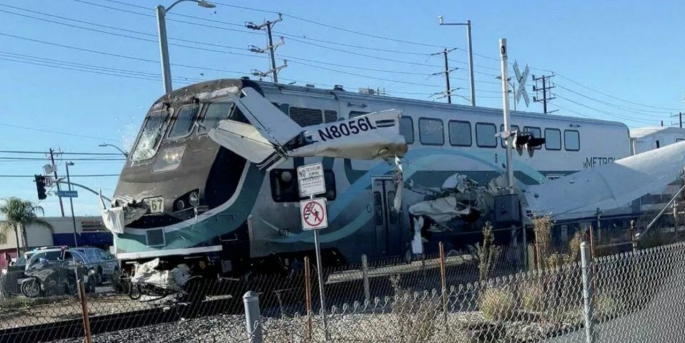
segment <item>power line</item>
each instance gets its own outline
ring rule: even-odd
[[[58,69],[84,72],[101,75],[114,76],[132,79],[136,79],[152,81],[158,81],[162,78],[154,74],[146,75],[147,73],[126,70],[75,63],[64,61],[48,59],[42,59],[33,56],[0,52],[0,56],[6,55],[0,58],[0,60],[47,67]],[[188,84],[195,82],[203,81],[204,79],[184,77],[177,77],[178,82]],[[24,59],[33,59],[33,61],[28,61]]]
[[[121,153],[106,153],[86,152],[60,152],[56,154],[67,155],[82,155],[103,156],[121,156]],[[6,150],[0,150],[0,153],[13,154],[47,154],[43,151],[28,151]]]
[[[614,99],[617,100],[631,104],[650,108],[655,109],[660,109],[668,111],[679,111],[682,109],[669,108],[646,105],[626,100],[607,94],[584,85],[578,82],[572,80],[558,73],[556,73],[556,75],[573,83],[587,89],[592,91]]]
[[[70,27],[107,34],[144,41],[156,44],[155,40],[144,39],[127,35],[122,35],[114,33],[77,26],[15,13],[0,10],[0,12],[8,13],[61,25],[65,25]],[[291,60],[298,60],[344,67],[374,71],[392,73],[412,75],[427,75],[423,73],[400,71],[386,70],[343,65],[316,61],[297,57],[287,56],[282,56]],[[61,19],[73,21],[85,24],[133,33],[148,36],[156,36],[156,35],[143,32],[118,28],[85,21],[58,16],[54,16]],[[181,47],[205,51],[251,57],[262,57],[252,55],[236,53],[232,52],[201,48],[184,45],[170,44]],[[205,69],[224,72],[230,72],[240,74],[244,73],[220,69],[202,68],[192,66],[173,64],[174,65],[188,68]],[[198,44],[221,47],[226,47],[218,44],[187,40],[176,39],[177,40]],[[409,63],[420,66],[435,67],[437,66],[395,60],[388,60],[401,63]],[[157,61],[137,58],[134,59],[151,63],[158,63]],[[362,56],[387,60],[386,58],[361,54]],[[345,52],[359,55],[359,54],[338,49],[333,50]],[[118,55],[112,57],[129,58],[131,57]],[[47,15],[51,15],[35,11],[29,12]],[[15,7],[0,4],[0,6],[15,8]],[[493,82],[480,81],[478,82],[497,84]],[[482,73],[481,74],[492,76],[492,74]],[[236,47],[229,47],[227,48],[240,49]],[[324,45],[319,47],[327,48]],[[108,53],[106,55],[113,55]],[[460,63],[464,62],[456,61]]]
[[[624,120],[630,120],[638,122],[648,123],[652,123],[653,122],[647,120],[634,118],[629,117],[611,112],[598,109],[592,107],[578,102],[567,98],[560,95],[557,95],[558,98],[589,109],[597,112],[605,114],[612,117],[618,118]]]
[[[121,175],[119,174],[85,174],[81,175],[78,174],[74,175],[70,175],[70,177],[84,178],[97,177],[118,177]],[[11,174],[0,174],[0,178],[34,178],[35,176],[36,175],[31,175]]]
[[[438,45],[429,44],[410,41],[381,36],[371,34],[338,27],[332,25],[321,23],[307,19],[292,15],[283,13],[283,15],[294,19],[313,24],[334,29],[346,32],[355,34],[374,38],[388,41],[392,41],[401,43],[434,48],[442,48],[442,46]],[[229,7],[236,8],[245,9],[263,12],[268,13],[273,13],[275,12],[262,10],[242,6],[230,5],[225,3],[214,1],[214,3],[224,6]]]
[[[664,111],[657,111],[644,109],[644,110],[626,107],[601,100],[579,93],[572,90],[563,86],[557,85],[558,88],[563,89],[574,94],[578,95],[593,101],[598,102],[607,106],[613,107],[621,110],[643,115],[646,113],[644,112],[651,113],[666,114],[670,114],[670,112]]]
[[[42,161],[46,160],[45,158],[25,157],[0,157],[0,161]],[[121,158],[117,159],[113,158],[70,158],[67,160],[80,161],[126,161],[126,159]],[[63,160],[62,158],[57,160]]]
[[[39,129],[35,128],[9,124],[0,123],[0,126],[22,129],[40,132],[58,134],[69,136],[76,137],[91,139],[102,141],[120,142],[118,140],[105,138],[101,137],[97,137],[79,134],[56,131],[43,129]]]

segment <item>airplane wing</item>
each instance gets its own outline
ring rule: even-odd
[[[254,163],[260,163],[275,152],[273,145],[261,135],[259,131],[254,126],[247,124],[231,120],[221,120],[216,130],[210,130],[208,134],[215,142],[225,147],[229,147],[232,151]]]
[[[209,136],[219,144],[233,151],[254,163],[261,169],[271,170],[291,157],[327,157],[369,160],[379,158],[403,157],[408,148],[407,144],[399,129],[399,122],[402,112],[398,110],[390,110],[371,113],[348,119],[303,128],[265,98],[251,88],[243,89],[245,97],[232,99],[252,125],[246,124],[227,119],[219,122],[219,127],[209,130]]]
[[[603,211],[614,209],[628,205],[633,201],[647,194],[657,194],[661,192],[670,184],[682,176],[685,166],[685,142],[679,142],[654,150],[617,160],[611,163],[574,173],[558,179],[539,185],[529,186],[524,191],[529,210],[538,215],[549,215],[556,219],[564,219],[591,216],[598,208]]]
[[[280,110],[255,90],[249,87],[242,90],[244,97],[234,99],[236,104],[248,120],[259,132],[262,136],[272,143],[279,146],[284,146],[293,138],[300,134],[304,130],[300,126],[289,118]]]

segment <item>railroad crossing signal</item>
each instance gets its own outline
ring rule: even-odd
[[[529,68],[527,64],[522,75],[519,70],[517,62],[515,60],[513,67],[518,84],[519,84],[516,90],[515,98],[515,102],[518,103],[523,96],[527,108],[529,105],[529,98],[525,87],[525,83],[529,73]]]

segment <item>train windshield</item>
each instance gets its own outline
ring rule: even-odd
[[[131,161],[139,161],[148,159],[153,157],[160,141],[163,136],[169,121],[167,120],[170,112],[166,111],[158,111],[150,113],[146,119],[141,133],[137,143],[131,155]]]

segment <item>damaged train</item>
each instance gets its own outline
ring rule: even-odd
[[[332,266],[358,262],[362,253],[372,260],[412,256],[416,242],[414,217],[423,225],[420,251],[435,251],[439,239],[451,250],[479,241],[479,236],[462,233],[479,230],[483,222],[493,215],[495,203],[505,199],[501,197],[505,167],[505,140],[496,136],[503,128],[501,110],[375,95],[362,92],[278,84],[241,78],[208,81],[181,88],[156,100],[147,113],[121,174],[110,207],[103,205],[103,220],[113,233],[116,255],[125,270],[131,270],[133,263],[154,261],[170,270],[183,263],[189,274],[245,280],[260,273],[277,273],[293,269],[304,256],[314,256],[313,233],[301,229],[296,167],[315,162],[323,163],[327,193],[329,226],[320,233],[323,265]],[[587,168],[586,159],[615,160],[630,156],[630,134],[625,123],[515,111],[511,112],[512,131],[518,133],[513,162],[517,186],[541,184]],[[523,216],[511,215],[509,219],[501,217],[500,225],[520,225]]]

